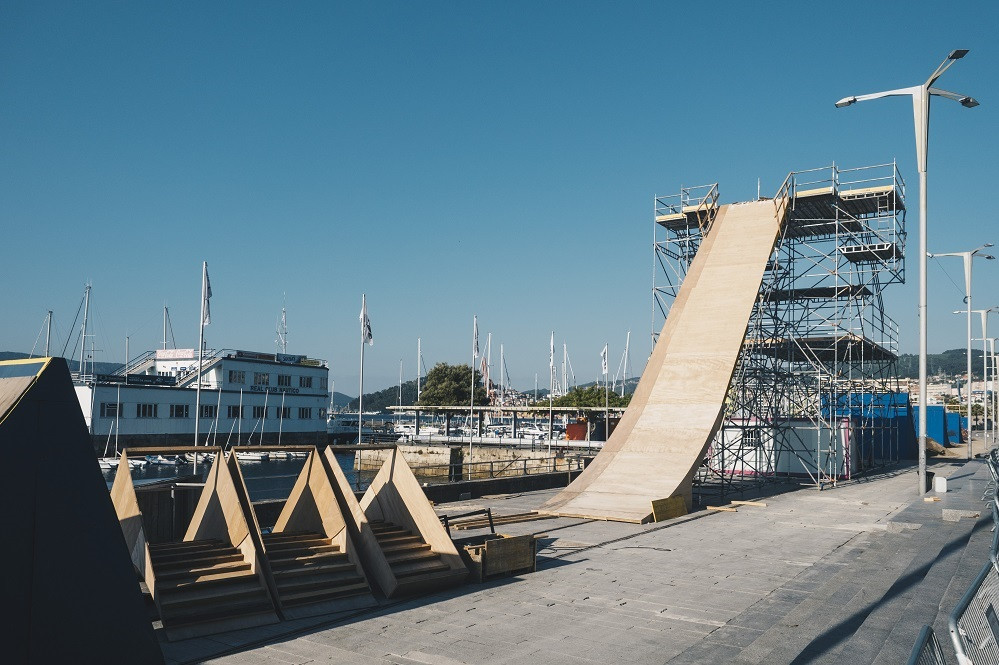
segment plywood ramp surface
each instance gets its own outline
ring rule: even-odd
[[[642,522],[651,518],[651,501],[677,495],[684,496],[689,508],[691,479],[719,425],[728,388],[745,335],[748,321],[781,226],[773,200],[723,205],[695,257],[665,323],[658,342],[623,418],[600,453],[572,484],[545,504],[541,511],[560,515]]]

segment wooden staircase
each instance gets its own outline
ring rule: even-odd
[[[286,607],[336,600],[350,597],[370,594],[369,586],[344,551],[329,538],[321,534],[312,532],[282,532],[262,535],[268,559],[281,604]]]
[[[431,550],[431,546],[424,541],[421,536],[392,523],[381,521],[371,521],[369,524],[394,576],[399,579],[434,576],[441,574],[449,577],[452,573],[451,568],[441,560],[441,556]]]
[[[273,607],[268,592],[239,549],[219,540],[201,540],[149,545],[150,558],[156,579],[155,598],[165,630],[171,630],[236,618],[244,618],[273,613]]]

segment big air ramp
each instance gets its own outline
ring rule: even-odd
[[[81,662],[158,663],[164,662],[148,616],[128,550],[94,452],[65,360],[60,357],[0,362],[0,446],[13,465],[5,476],[0,494],[4,542],[0,555],[6,611],[0,630],[4,663],[77,663]]]
[[[786,198],[720,206],[707,234],[695,256],[667,318],[657,344],[622,420],[596,458],[573,483],[546,503],[541,511],[562,516],[584,517],[641,523],[651,519],[651,501],[682,495],[689,508],[691,499],[691,480],[722,420],[726,395],[746,333],[747,325],[784,218]]]

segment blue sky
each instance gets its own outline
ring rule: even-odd
[[[908,186],[911,257],[915,252],[918,190],[910,103],[900,98],[836,110],[832,103],[843,96],[919,84],[954,47],[972,49],[938,84],[980,99],[975,110],[937,99],[931,112],[930,251],[959,251],[999,239],[989,202],[998,176],[999,7],[994,3],[846,2],[832,3],[435,3],[42,3],[11,0],[0,5],[0,264],[5,286],[0,293],[0,349],[27,351],[35,344],[47,310],[54,310],[60,351],[87,280],[91,281],[98,359],[120,361],[128,334],[133,353],[159,345],[162,305],[169,305],[178,346],[196,347],[201,261],[208,260],[214,294],[208,345],[271,351],[277,317],[286,293],[291,352],[329,359],[337,390],[357,394],[360,293],[367,292],[376,345],[366,352],[366,390],[395,384],[401,358],[407,380],[415,375],[416,338],[422,337],[425,362],[468,362],[472,314],[493,337],[494,363],[503,342],[514,386],[532,387],[536,371],[546,384],[549,333],[566,342],[578,379],[596,379],[603,342],[610,342],[612,372],[630,328],[633,366],[639,371],[651,347],[652,197],[689,185],[718,181],[724,202],[753,198],[758,178],[771,195],[788,171],[826,165],[860,166],[897,159]],[[964,346],[964,320],[948,312],[962,306],[960,262],[930,263],[930,351]],[[908,284],[892,290],[886,305],[902,327],[902,351],[916,350],[916,270],[911,261]],[[999,305],[999,265],[981,262],[975,274],[976,304]]]

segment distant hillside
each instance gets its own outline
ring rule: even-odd
[[[927,371],[930,376],[941,375],[949,376],[964,375],[967,369],[967,349],[951,349],[938,354],[927,354]],[[918,354],[900,354],[897,368],[899,378],[918,378]],[[982,380],[982,350],[972,348],[972,370],[973,380]]]
[[[363,408],[365,412],[385,410],[388,406],[397,406],[399,402],[399,388],[397,384],[389,388],[364,395]],[[416,379],[402,383],[402,405],[407,406],[415,404],[417,394]],[[357,410],[359,402],[358,398],[350,398],[347,410]]]
[[[109,374],[120,369],[121,363],[101,362],[95,362],[93,365],[93,371],[98,374]],[[5,360],[14,360],[25,359],[31,357],[39,357],[38,355],[30,356],[26,353],[6,351],[0,351],[0,361]],[[71,372],[78,371],[79,361],[67,358],[67,363]],[[87,366],[88,372],[90,368],[89,362]]]
[[[332,400],[334,407],[339,408],[343,408],[350,404],[352,400],[356,401],[356,399],[350,396],[340,392],[334,392],[332,396]]]

